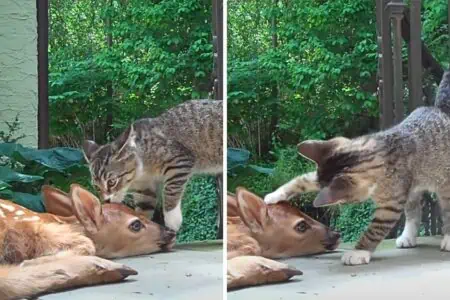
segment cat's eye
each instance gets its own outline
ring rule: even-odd
[[[114,187],[117,183],[117,179],[109,179],[107,182],[108,187],[110,188]]]
[[[139,220],[137,220],[133,221],[129,226],[129,229],[134,232],[138,232],[144,227],[143,223]]]
[[[305,221],[301,221],[296,224],[295,229],[297,232],[304,233],[309,227],[309,226]]]

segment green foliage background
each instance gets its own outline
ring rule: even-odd
[[[171,107],[189,99],[206,98],[211,88],[211,79],[213,56],[211,20],[211,1],[203,0],[175,0],[153,1],[127,0],[81,0],[77,1],[53,0],[50,6],[49,74],[50,88],[50,116],[52,143],[63,143],[75,146],[86,136],[101,142],[115,136],[133,120],[146,116],[156,116]],[[112,131],[107,122],[108,113],[112,116]]]
[[[218,203],[216,191],[216,183],[214,177],[206,176],[197,176],[190,180],[186,190],[182,205],[183,217],[184,219],[183,224],[178,234],[177,239],[178,242],[186,242],[198,240],[212,240],[216,239],[218,227],[217,221],[218,215]]]
[[[263,196],[295,176],[311,170],[312,166],[297,154],[294,146],[301,141],[309,139],[326,139],[336,136],[353,137],[378,130],[378,102],[375,96],[376,88],[377,54],[375,0],[350,0],[321,1],[301,0],[290,1],[276,0],[248,1],[228,0],[228,147],[247,149],[251,153],[250,164],[275,169],[272,174],[257,173],[249,168],[237,168],[229,171],[228,188],[232,192],[237,185],[244,186]],[[447,1],[441,0],[423,1],[422,18],[423,22],[422,37],[430,51],[442,65],[449,65],[448,40]],[[359,205],[349,205],[321,211],[313,211],[309,201],[315,195],[306,195],[297,199],[298,205],[319,217],[329,215],[328,221],[342,233],[344,241],[354,241],[366,227],[373,209],[373,204],[369,202]],[[408,52],[405,44],[403,54]]]
[[[87,138],[102,144],[114,139],[127,126],[136,119],[156,116],[185,100],[207,98],[212,86],[213,47],[212,42],[212,3],[208,0],[174,0],[152,1],[130,0],[51,0],[49,7],[49,104],[51,151],[45,152],[28,149],[24,150],[43,159],[49,159],[59,147],[68,147],[61,155],[61,160],[68,159],[66,155],[80,148],[82,141]],[[43,211],[40,196],[40,189],[43,184],[50,184],[68,192],[71,183],[78,183],[95,192],[91,184],[89,171],[79,151],[79,161],[60,169],[53,164],[45,165],[38,159],[23,159],[17,154],[2,152],[2,148],[8,148],[7,144],[0,144],[0,196],[13,200],[32,209]],[[217,197],[215,193],[215,183],[213,178],[199,177],[190,182],[183,203],[184,223],[178,239],[182,242],[216,238],[217,224]],[[14,122],[7,124],[10,132],[0,132],[0,143],[20,142],[21,136],[17,134],[21,116]]]

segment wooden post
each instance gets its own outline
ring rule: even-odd
[[[411,0],[410,17],[410,31],[409,54],[408,60],[409,64],[409,87],[410,91],[409,108],[410,113],[416,108],[423,105],[422,96],[422,52],[421,29],[421,0]]]
[[[213,64],[213,88],[212,95],[215,100],[224,100],[224,91],[223,72],[224,68],[223,47],[223,35],[224,31],[223,24],[223,0],[213,0],[212,5],[213,48],[214,49]],[[218,207],[218,228],[217,239],[223,239],[223,223],[224,219],[223,210],[223,189],[222,174],[216,176],[216,187]]]
[[[48,16],[48,0],[36,0],[37,18],[37,41],[38,63],[38,149],[49,148],[49,112],[48,89],[48,33],[49,29]]]
[[[224,216],[223,213],[223,181],[222,174],[216,176],[216,190],[218,199],[217,204],[218,202],[218,226],[217,239],[223,239],[224,230],[223,225]]]
[[[382,75],[383,81],[383,95],[381,129],[385,129],[391,126],[393,123],[394,118],[393,113],[393,104],[392,99],[394,98],[393,91],[393,76],[392,53],[391,28],[390,15],[387,6],[390,0],[378,0],[382,6],[381,13],[381,25],[382,47],[382,59],[383,71]]]
[[[379,105],[379,117],[380,127],[383,122],[383,107],[384,99],[383,101],[384,96],[383,89],[383,79],[382,74],[383,74],[382,41],[382,36],[381,32],[382,22],[381,18],[382,18],[383,1],[376,0],[376,25],[377,47],[377,51],[378,55],[377,64],[378,64],[377,69],[377,93]]]
[[[393,24],[394,41],[393,60],[394,64],[393,65],[393,89],[394,87],[393,96],[395,110],[394,119],[395,124],[399,123],[403,120],[404,116],[403,91],[403,79],[402,56],[402,46],[401,21],[403,17],[403,10],[405,5],[402,0],[392,0],[388,5],[389,14],[392,18]]]
[[[223,100],[224,98],[223,67],[224,67],[223,48],[223,0],[213,0],[212,5],[212,17],[213,39],[213,90],[212,95],[214,99],[219,100]]]

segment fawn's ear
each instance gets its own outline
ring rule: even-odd
[[[44,205],[46,209],[47,213],[54,214],[54,215],[66,217],[73,216],[72,203],[70,196],[66,193],[56,188],[47,185],[43,185],[41,190],[42,192]]]
[[[98,232],[104,222],[104,217],[103,217],[101,204],[98,198],[88,191],[80,186],[76,184],[72,184],[70,194],[72,202],[73,209],[73,213],[84,227],[89,233],[94,234]]]
[[[229,194],[227,196],[227,216],[234,217],[239,216],[237,200],[235,195]]]
[[[265,227],[269,220],[269,218],[267,206],[263,200],[259,197],[243,188],[238,188],[236,192],[237,204],[238,208],[238,212],[242,220],[248,227],[252,232],[259,233],[263,232]]]

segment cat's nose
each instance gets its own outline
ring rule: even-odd
[[[112,199],[111,195],[110,195],[103,193],[102,194],[102,198],[104,203],[110,203],[111,201],[111,197]]]

